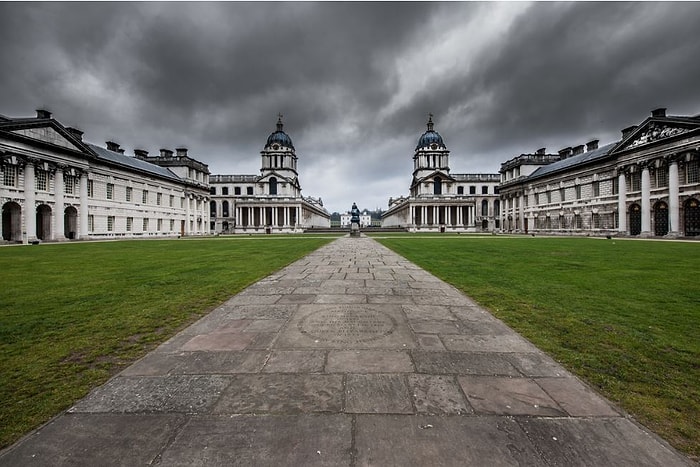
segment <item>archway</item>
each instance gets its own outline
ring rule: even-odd
[[[64,211],[64,236],[69,239],[75,239],[77,235],[77,229],[78,213],[76,208],[72,206],[67,206]]]
[[[36,212],[36,235],[38,239],[43,240],[49,240],[51,237],[51,208],[47,205],[43,204],[38,206]]]
[[[655,204],[654,209],[654,235],[659,236],[663,236],[668,234],[669,227],[668,216],[668,206],[664,201],[660,201]]]
[[[641,232],[641,220],[642,216],[641,209],[640,205],[635,203],[630,206],[629,211],[630,235],[639,235]]]
[[[2,208],[2,239],[6,241],[22,241],[21,218],[21,208],[19,204],[15,202],[6,202]]]
[[[482,221],[482,226],[481,226],[483,231],[489,230],[488,229],[488,220],[484,219]]]
[[[684,204],[685,223],[684,224],[685,236],[696,236],[700,235],[700,203],[695,197],[687,200]]]

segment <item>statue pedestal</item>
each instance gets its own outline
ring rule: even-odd
[[[360,233],[359,224],[355,222],[354,221],[351,225],[351,229],[350,234],[351,237],[360,237]]]

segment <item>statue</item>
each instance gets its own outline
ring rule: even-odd
[[[351,211],[351,237],[360,237],[360,211],[357,207],[356,203],[353,203]]]

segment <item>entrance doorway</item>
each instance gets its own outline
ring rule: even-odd
[[[684,203],[685,225],[685,236],[696,236],[700,235],[700,203],[697,199],[691,198]]]
[[[630,206],[629,214],[630,226],[630,235],[639,235],[641,232],[641,218],[642,218],[640,205],[635,203]]]
[[[69,239],[75,239],[77,236],[77,224],[78,216],[77,209],[72,206],[68,206],[64,211],[64,236]]]
[[[22,241],[21,220],[21,208],[19,204],[15,202],[6,202],[2,208],[2,239],[6,241],[15,241],[17,242]]]
[[[660,201],[655,204],[654,209],[654,235],[658,236],[662,236],[667,235],[669,230],[668,217],[668,206],[664,201]]]
[[[36,234],[38,239],[43,240],[49,240],[51,237],[51,208],[47,205],[43,204],[37,207],[36,216]]]

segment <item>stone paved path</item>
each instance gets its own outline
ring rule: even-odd
[[[245,290],[96,390],[65,413],[0,455],[0,465],[159,465],[424,466],[578,465],[583,466],[668,466],[693,464],[653,435],[649,434],[528,342],[461,293],[371,239],[346,237],[337,240]]]

